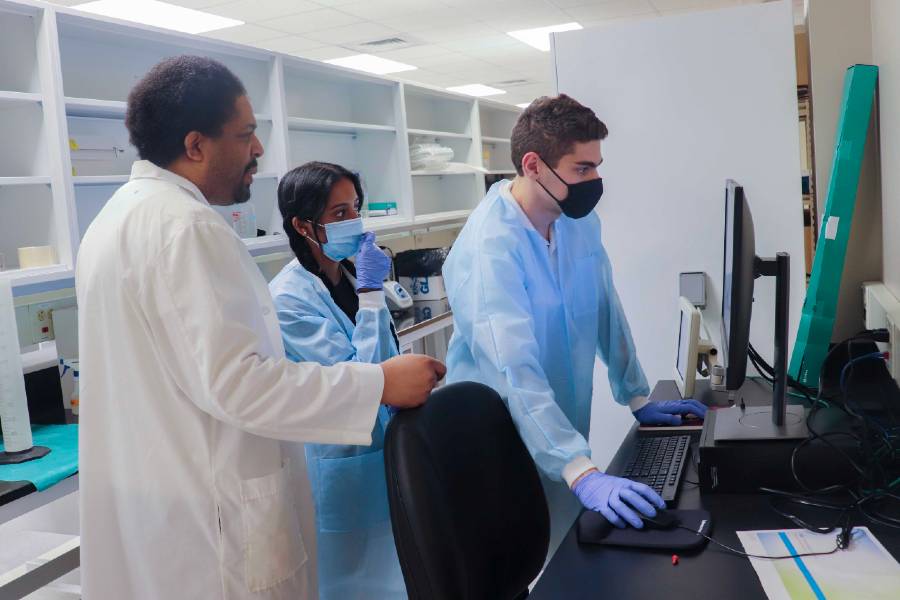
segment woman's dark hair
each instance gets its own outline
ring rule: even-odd
[[[278,204],[283,220],[283,227],[293,251],[302,265],[311,273],[319,274],[320,270],[304,237],[295,230],[291,222],[295,216],[302,221],[308,221],[317,226],[325,211],[333,187],[343,179],[348,179],[354,186],[360,207],[365,200],[360,179],[358,175],[339,165],[331,163],[312,161],[295,168],[286,174],[281,180],[278,187]],[[342,263],[353,271],[351,262],[345,259]]]
[[[137,148],[140,158],[165,168],[184,153],[184,138],[193,130],[211,137],[220,135],[224,124],[234,115],[236,98],[247,94],[243,84],[228,68],[215,60],[198,56],[183,55],[167,59],[154,66],[132,89],[128,98],[125,122],[133,145]]]

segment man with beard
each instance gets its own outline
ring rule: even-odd
[[[279,441],[369,445],[380,403],[402,408],[421,405],[444,371],[443,364],[424,356],[397,357],[381,364],[345,363],[329,367],[286,360],[277,317],[265,280],[240,238],[210,206],[247,202],[258,159],[263,154],[252,109],[243,85],[226,67],[208,58],[181,56],[162,61],[139,82],[129,95],[126,124],[141,160],[135,162],[129,182],[117,191],[90,226],[81,245],[76,271],[80,334],[81,394],[80,467],[83,595],[95,599],[224,598],[310,598],[306,551],[300,536],[295,503]]]

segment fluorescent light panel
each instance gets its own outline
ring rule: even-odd
[[[476,97],[481,97],[497,95],[506,93],[506,91],[504,90],[492,87],[482,84],[470,84],[466,85],[450,87],[446,88],[447,90]]]
[[[95,14],[191,34],[195,34],[242,25],[243,21],[224,17],[155,0],[97,0],[75,6],[76,9]]]
[[[520,104],[516,104],[516,106],[523,109],[528,107],[529,105],[530,107],[530,103],[518,103]]]
[[[391,60],[369,54],[359,54],[335,59],[331,59],[323,61],[329,64],[335,65],[379,75],[415,70],[418,68],[415,66]]]
[[[568,23],[560,24],[536,28],[507,32],[508,35],[537,49],[548,53],[550,49],[550,41],[549,34],[553,33],[584,29],[578,22],[570,22]]]

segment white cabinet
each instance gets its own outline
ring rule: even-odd
[[[7,266],[0,276],[10,278],[19,295],[71,284],[78,245],[87,228],[115,191],[126,182],[137,153],[125,127],[126,102],[131,89],[159,60],[183,54],[203,55],[222,62],[242,80],[253,106],[264,151],[251,191],[260,237],[245,239],[248,249],[260,260],[289,251],[277,204],[278,181],[288,170],[312,160],[338,163],[360,174],[367,202],[396,202],[398,215],[367,218],[366,227],[380,233],[402,233],[463,222],[484,194],[485,173],[510,173],[508,134],[519,111],[513,107],[235,44],[97,17],[88,17],[72,9],[23,0],[0,0],[0,137],[16,141],[0,147],[0,250]],[[441,172],[411,171],[408,147],[419,141],[436,142],[454,149],[454,166]],[[60,264],[40,269],[18,270],[17,248],[35,245],[52,245]]]

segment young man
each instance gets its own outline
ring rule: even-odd
[[[643,526],[639,514],[651,516],[665,503],[649,486],[601,473],[590,460],[588,438],[595,354],[607,364],[613,396],[618,403],[628,406],[642,424],[680,423],[681,413],[705,414],[705,406],[692,400],[648,404],[649,388],[635,352],[628,324],[614,288],[610,263],[602,243],[600,222],[594,210],[604,188],[597,169],[602,162],[601,143],[608,131],[591,110],[565,95],[536,99],[519,118],[511,135],[512,157],[518,177],[495,184],[467,221],[443,268],[454,317],[454,330],[448,353],[448,381],[475,380],[493,387],[503,396],[520,433],[541,472],[551,514],[551,553],[556,549],[582,506],[600,512],[617,527]]]
[[[380,365],[357,363],[328,367],[286,360],[277,317],[264,279],[242,241],[209,205],[247,201],[258,158],[263,154],[252,109],[242,84],[226,67],[207,58],[182,56],[159,63],[136,85],[129,96],[126,126],[142,160],[135,162],[129,182],[114,194],[86,232],[78,258],[76,279],[79,310],[82,408],[80,438],[82,592],[86,598],[131,600],[171,598],[238,599],[312,598],[307,575],[307,555],[299,533],[295,502],[279,440],[369,445],[380,403],[404,407],[421,405],[443,372],[443,365],[425,356],[390,360]]]

